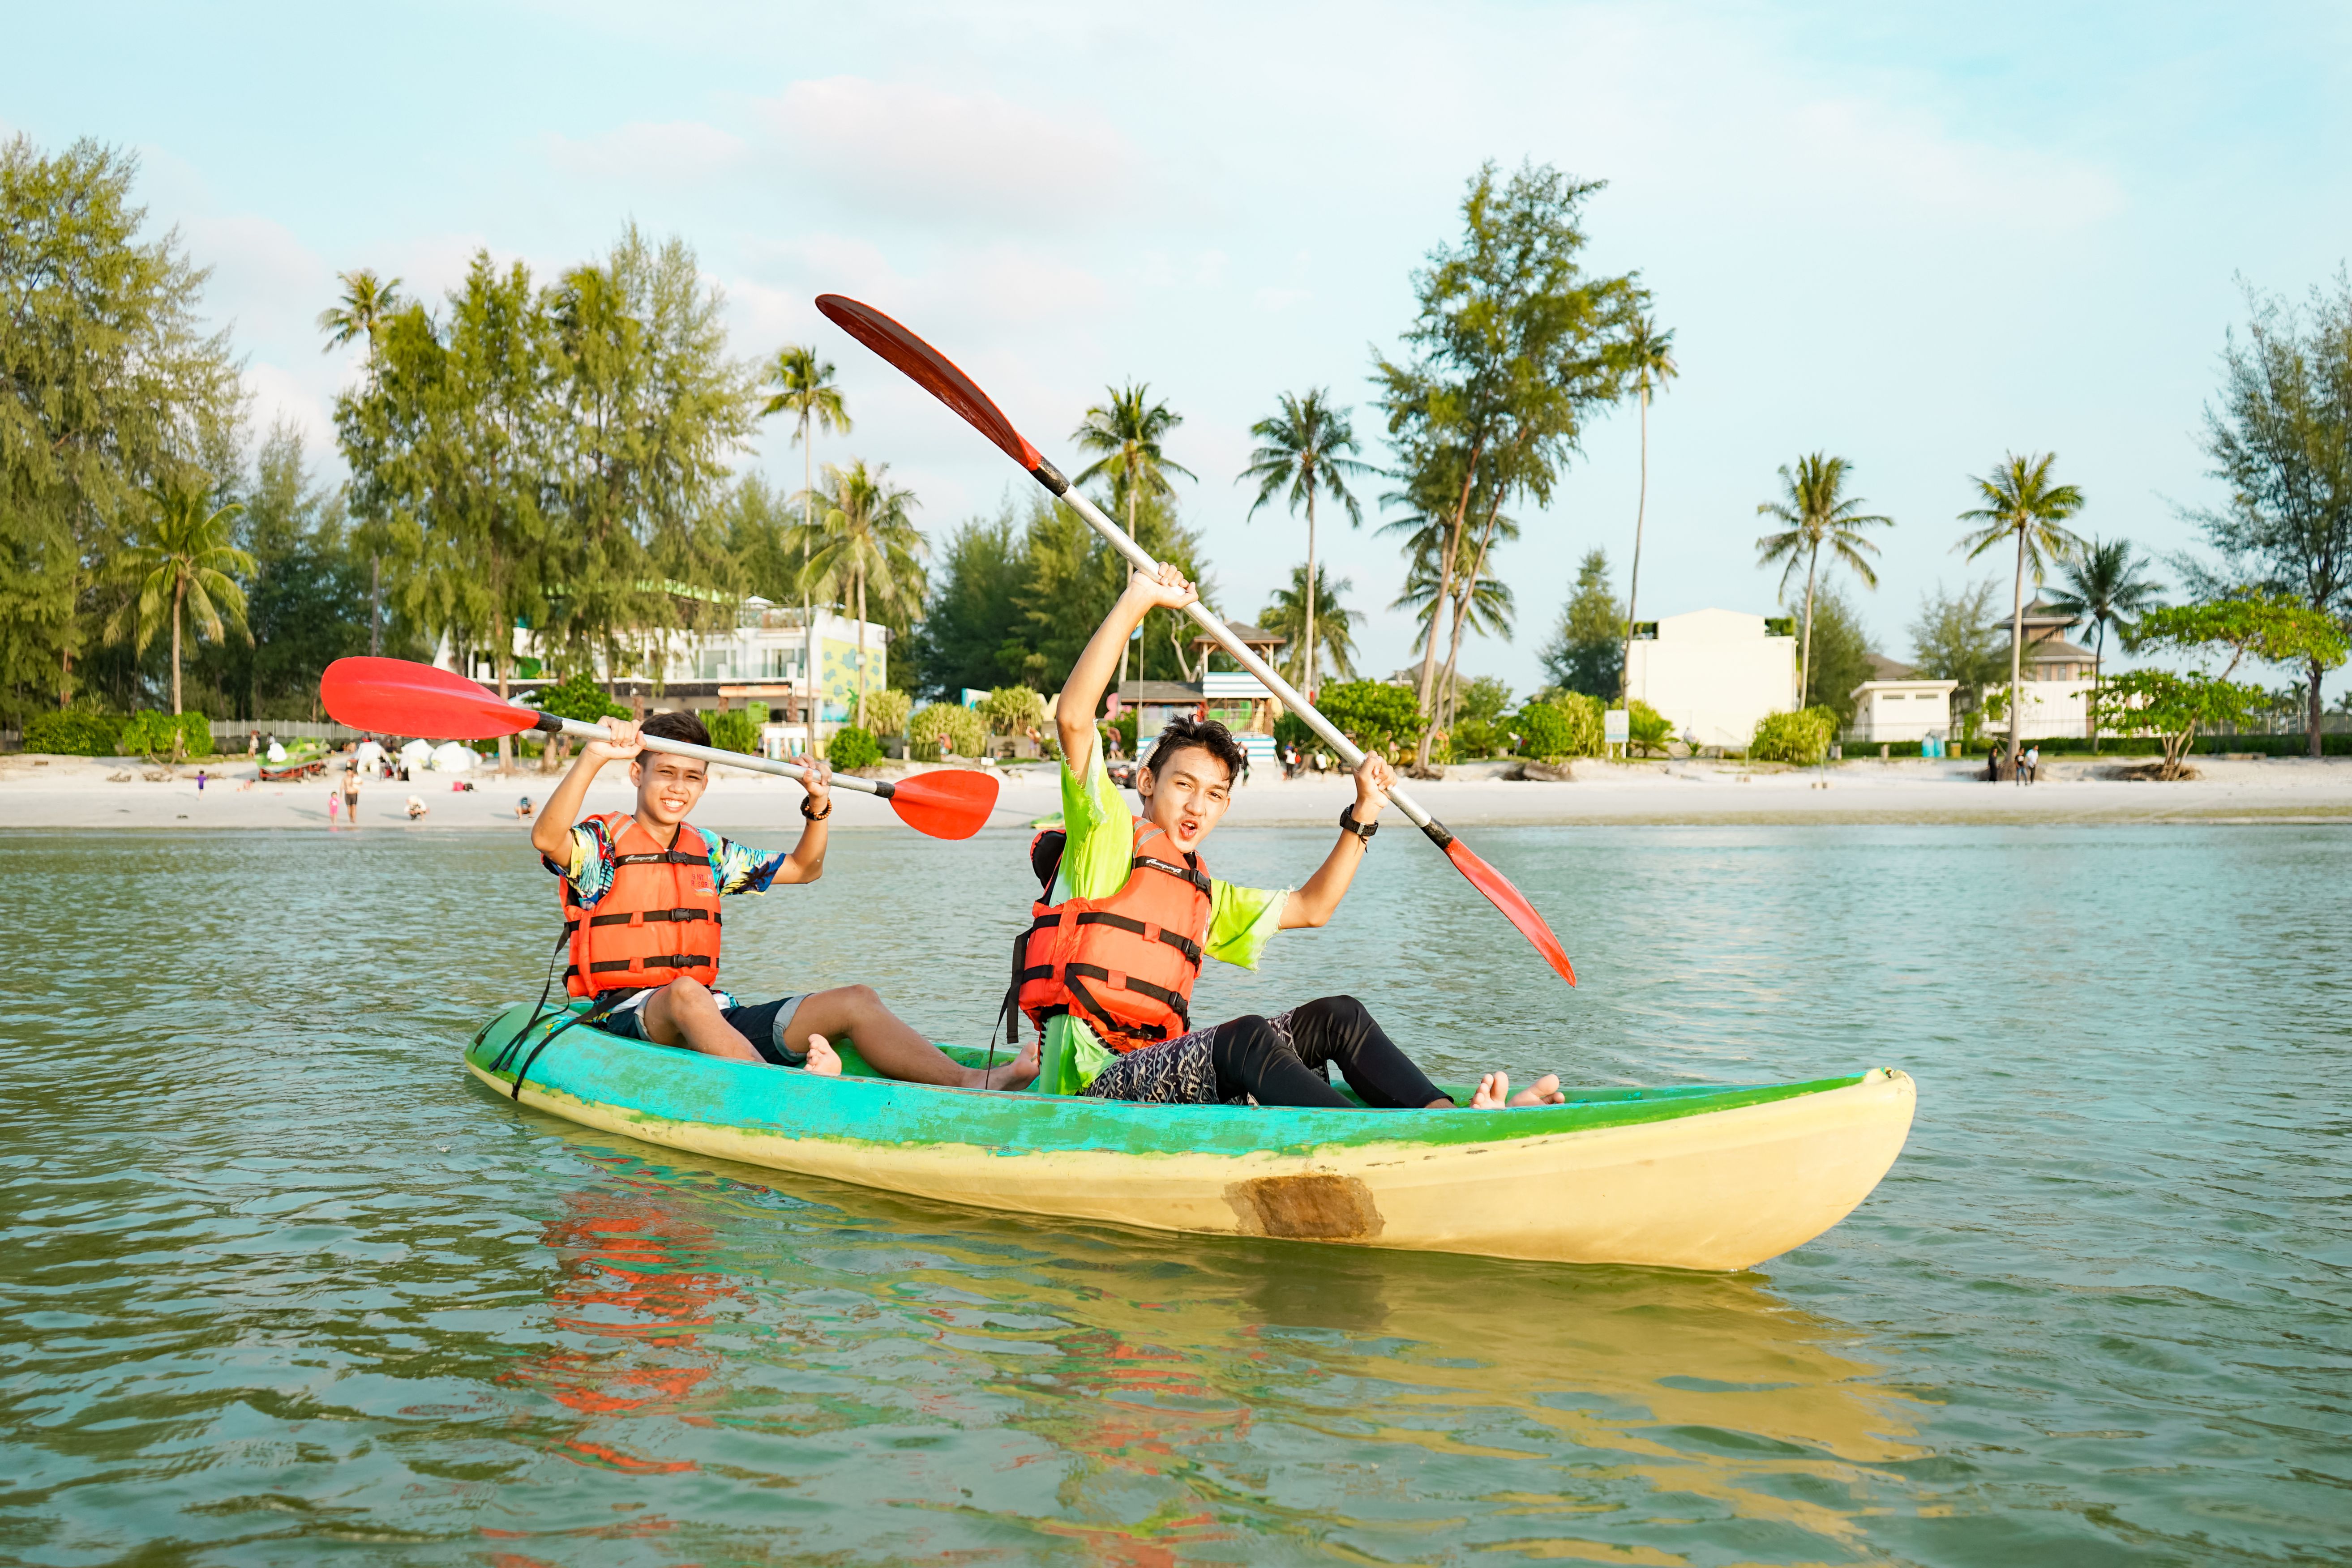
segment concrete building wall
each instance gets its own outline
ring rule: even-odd
[[[1713,608],[1660,620],[1656,637],[1637,639],[1632,643],[1628,687],[1630,695],[1657,709],[1672,725],[1676,737],[1686,737],[1698,745],[1744,748],[1752,739],[1756,725],[1768,714],[1796,708],[1799,658],[1795,637],[1768,635],[1764,617]]]

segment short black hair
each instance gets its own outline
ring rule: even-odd
[[[711,743],[709,734],[702,721],[692,713],[682,711],[663,711],[645,720],[640,728],[641,735],[687,743],[708,747]]]
[[[1158,777],[1162,758],[1183,749],[1196,747],[1207,750],[1227,768],[1229,782],[1240,775],[1244,760],[1243,749],[1222,722],[1177,716],[1170,721],[1161,731],[1145,765]]]

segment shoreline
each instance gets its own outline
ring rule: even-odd
[[[1558,783],[1469,777],[1407,783],[1415,800],[1454,827],[2084,822],[2352,823],[2352,758],[2232,759],[2198,758],[2200,779],[2168,783],[2093,776],[2116,767],[2114,760],[2052,759],[2035,785],[1986,784],[1966,762],[1855,759],[1816,769],[1711,762],[1579,763]],[[146,829],[319,831],[329,827],[327,780],[259,784],[251,762],[232,762],[198,792],[194,764],[167,768],[130,760],[0,756],[0,825],[20,831]],[[334,831],[525,830],[512,810],[520,796],[544,800],[560,775],[520,770],[504,778],[488,769],[464,776],[476,789],[461,792],[437,773],[414,782],[371,780],[362,787],[358,826],[339,819]],[[1352,794],[1344,774],[1287,780],[1262,775],[1237,789],[1226,824],[1238,827],[1318,827],[1333,823]],[[696,814],[716,828],[777,834],[798,830],[798,785],[775,777],[720,772]],[[1033,765],[1003,769],[1003,790],[989,828],[1019,831],[1060,807],[1055,768]],[[845,790],[836,793],[836,826],[851,829],[896,825],[884,802]],[[596,810],[626,810],[632,792],[617,771],[593,788],[589,803]],[[411,824],[403,809],[411,793],[425,800],[430,814]]]

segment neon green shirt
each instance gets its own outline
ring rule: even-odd
[[[1097,744],[1085,759],[1083,778],[1066,758],[1061,770],[1063,821],[1067,838],[1049,902],[1057,904],[1070,898],[1098,899],[1115,894],[1130,876],[1134,853],[1134,818],[1122,793],[1110,779]],[[1264,890],[1235,885],[1212,877],[1212,912],[1203,955],[1246,968],[1255,968],[1268,939],[1279,929],[1289,890]],[[1041,1071],[1032,1091],[1076,1094],[1092,1082],[1115,1058],[1083,1020],[1066,1014],[1048,1019],[1041,1056]]]

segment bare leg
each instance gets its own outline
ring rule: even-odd
[[[708,988],[694,980],[680,977],[660,989],[643,1005],[646,1035],[657,1044],[673,1047],[685,1046],[698,1052],[732,1060],[760,1062],[763,1060],[749,1040],[726,1021],[716,1000]]]
[[[1039,1068],[1034,1040],[1013,1061],[1000,1064],[991,1072],[958,1064],[889,1010],[871,987],[856,985],[810,994],[796,1009],[785,1032],[797,1039],[814,1033],[833,1038],[847,1037],[870,1064],[885,1076],[907,1082],[973,1088],[1019,1089],[1034,1080]]]

